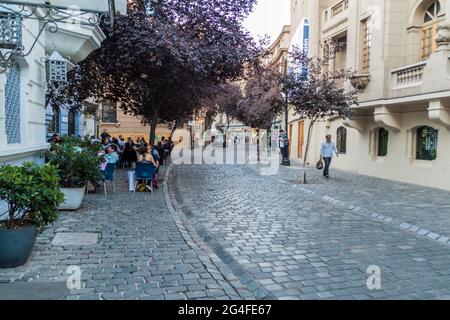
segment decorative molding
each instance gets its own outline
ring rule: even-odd
[[[432,100],[434,101],[430,101],[428,109],[428,116],[431,121],[450,130],[450,107],[445,107],[442,102],[442,100]]]
[[[366,88],[370,81],[370,74],[357,74],[350,79],[352,85],[357,91],[362,92]]]
[[[357,116],[352,119],[348,119],[344,120],[343,121],[344,126],[355,129],[359,132],[361,133],[365,133],[367,128],[367,118],[365,117],[361,117]]]
[[[380,107],[376,107],[374,110],[374,120],[376,124],[388,130],[391,130],[395,132],[399,132],[401,129],[399,114],[392,113],[386,106],[382,106]]]
[[[441,24],[438,26],[437,34],[435,40],[438,47],[437,51],[450,51],[450,22],[446,22]]]

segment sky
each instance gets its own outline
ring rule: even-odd
[[[284,25],[290,24],[290,0],[258,0],[258,3],[253,13],[245,20],[244,25],[252,34],[257,40],[261,36],[268,35],[273,43],[281,32]]]

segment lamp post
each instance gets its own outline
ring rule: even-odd
[[[288,130],[289,121],[288,118],[288,96],[285,92],[284,94],[285,98],[285,125],[285,133],[283,137],[284,141],[284,149],[286,150],[282,150],[282,153],[283,157],[281,165],[284,166],[291,166],[289,151],[290,147],[289,143]]]
[[[57,6],[46,1],[28,0],[0,0],[0,74],[5,73],[10,67],[16,63],[17,58],[22,58],[26,57],[30,54],[45,30],[51,33],[56,33],[59,29],[59,23],[65,23],[77,18],[80,25],[98,27],[103,22],[112,28],[117,7],[116,0],[104,0],[105,4],[100,4],[96,1],[91,3],[84,2],[84,7],[77,10],[72,10],[71,6],[67,5],[67,1],[63,2],[64,5]],[[24,21],[29,19],[35,19],[41,22],[37,34],[33,36],[34,40],[26,52],[22,42],[22,30]]]

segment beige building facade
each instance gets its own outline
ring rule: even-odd
[[[142,136],[147,141],[149,141],[150,135],[150,126],[142,124],[142,122],[140,118],[123,112],[116,104],[107,102],[102,104],[99,110],[99,127],[98,131],[100,135],[105,128],[112,137],[117,137],[122,136],[126,139],[131,138],[135,141]],[[171,131],[169,127],[165,125],[158,125],[156,132],[156,141],[160,141],[162,137],[169,138],[171,134]]]
[[[331,134],[337,143],[341,156],[333,161],[333,167],[368,175],[427,186],[450,190],[450,0],[303,0],[291,0],[291,44],[298,44],[298,34],[305,19],[309,22],[308,51],[310,56],[322,55],[323,46],[332,41],[344,42],[346,46],[330,65],[330,68],[350,68],[357,72],[355,78],[343,85],[358,88],[360,105],[355,107],[354,120],[328,119],[316,125],[313,133],[312,146],[308,162],[315,163],[320,157],[320,145],[326,134]],[[289,115],[289,132],[291,140],[291,159],[301,159],[305,148],[307,120],[301,119],[291,111]]]

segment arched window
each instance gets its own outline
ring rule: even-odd
[[[347,129],[344,127],[339,127],[337,130],[337,142],[336,146],[338,150],[339,153],[344,154],[346,153],[346,147],[347,133]]]
[[[385,129],[384,128],[380,128],[378,131],[378,156],[380,157],[384,157],[387,155],[388,151],[388,136],[389,132]]]
[[[437,152],[438,132],[436,129],[426,126],[417,129],[416,134],[416,159],[421,160],[427,160],[431,161],[437,159]]]
[[[73,136],[77,135],[77,114],[76,110],[73,109],[69,111],[68,116],[68,134],[69,136]]]
[[[427,9],[424,15],[422,28],[421,35],[421,59],[426,60],[436,49],[436,44],[435,37],[436,39],[437,28],[439,20],[438,19],[441,12],[441,5],[439,1],[434,1]]]
[[[53,107],[52,110],[53,114],[50,121],[48,123],[48,132],[53,133],[59,133],[60,131],[60,111],[58,107]]]

